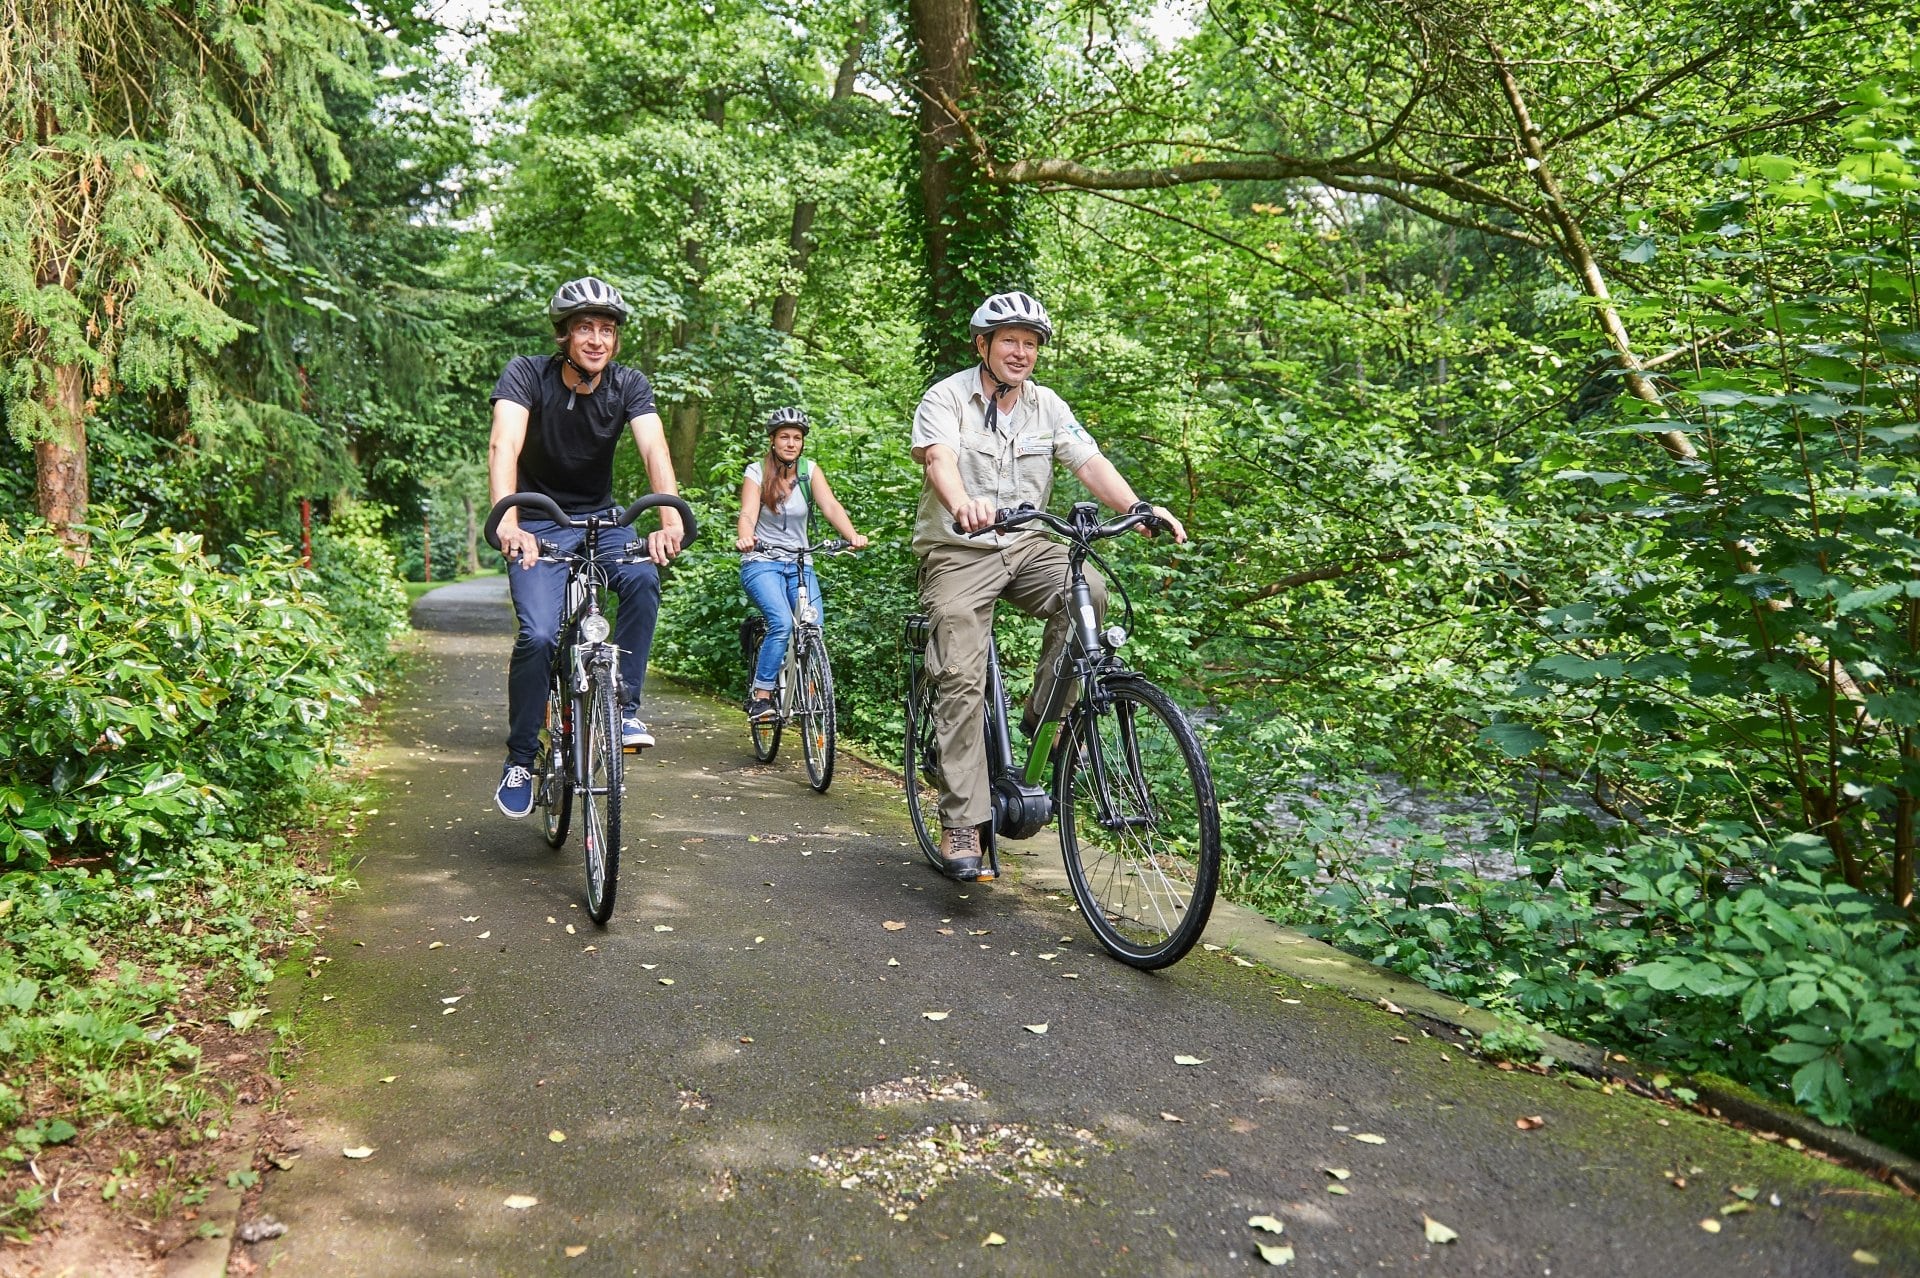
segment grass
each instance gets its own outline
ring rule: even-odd
[[[256,1009],[277,958],[306,933],[307,903],[339,884],[351,836],[359,797],[342,782],[322,782],[298,822],[307,844],[297,848],[276,835],[253,841],[211,839],[169,862],[116,868],[101,861],[74,861],[0,876],[0,1078],[0,1233],[25,1239],[48,1204],[41,1185],[55,1183],[65,1163],[79,1184],[112,1166],[101,1189],[137,1182],[145,1192],[117,1205],[157,1220],[212,1172],[196,1154],[217,1132],[234,1102],[220,1067],[271,1031]]]

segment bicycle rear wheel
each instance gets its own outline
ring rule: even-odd
[[[758,762],[771,762],[777,753],[782,730],[782,721],[776,718],[763,721],[749,720],[748,725],[754,756]],[[749,676],[750,700],[752,681],[760,647],[766,631],[764,618],[756,613],[742,623],[740,634],[742,654]],[[776,685],[773,698],[777,708],[781,703],[781,689]]]
[[[564,844],[569,828],[574,796],[573,741],[570,718],[570,701],[559,682],[550,683],[545,722],[541,731],[538,754],[535,761],[535,801],[542,808],[544,836],[551,847],[558,848]]]
[[[824,793],[829,787],[833,777],[836,747],[836,712],[831,669],[821,636],[817,632],[795,638],[799,646],[797,669],[798,687],[795,700],[799,727],[803,735],[803,753],[810,784],[814,791]]]
[[[1093,705],[1082,702],[1070,718],[1055,769],[1062,855],[1075,898],[1101,945],[1121,961],[1143,969],[1165,968],[1183,957],[1203,933],[1216,891],[1221,856],[1217,807],[1210,772],[1196,733],[1178,707],[1155,685],[1135,675],[1119,675],[1103,680],[1103,697]]]
[[[621,841],[621,818],[623,775],[620,716],[615,690],[616,675],[609,665],[595,668],[586,696],[586,724],[578,739],[583,755],[586,784],[582,797],[588,912],[593,922],[604,926],[613,909]]]
[[[935,869],[945,873],[939,850],[940,826],[938,806],[941,783],[934,721],[935,689],[922,661],[917,656],[909,658],[903,771],[907,804],[912,825],[922,852]]]

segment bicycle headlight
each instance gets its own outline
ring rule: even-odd
[[[580,625],[580,637],[585,643],[597,644],[605,641],[610,633],[610,626],[605,617],[596,613],[583,618]]]
[[[1106,629],[1102,636],[1103,641],[1109,650],[1116,650],[1123,646],[1129,636],[1123,627],[1116,625]]]

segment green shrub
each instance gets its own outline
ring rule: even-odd
[[[407,600],[390,544],[378,533],[386,510],[372,503],[356,503],[336,511],[326,525],[315,529],[312,536],[312,566],[319,589],[357,659],[370,667],[385,661],[392,639],[407,627]]]
[[[209,837],[245,837],[261,831],[304,779],[329,758],[347,713],[366,689],[365,660],[286,545],[266,539],[225,563],[205,553],[198,535],[142,531],[140,515],[111,526],[93,527],[90,552],[77,564],[54,536],[0,529],[0,664],[9,674],[0,688],[0,754],[10,773],[0,788],[0,865],[39,866],[61,855],[111,856],[123,864],[149,862]]]
[[[1569,1036],[1627,1046],[1690,1070],[1711,1069],[1798,1104],[1827,1123],[1854,1125],[1910,1147],[1915,1134],[1889,1117],[1920,1101],[1920,942],[1908,918],[1883,901],[1831,879],[1831,853],[1813,836],[1792,836],[1776,850],[1735,828],[1695,839],[1641,837],[1616,850],[1583,843],[1536,842],[1522,848],[1517,874],[1483,871],[1500,849],[1465,849],[1444,835],[1397,828],[1408,841],[1390,856],[1362,847],[1334,820],[1323,818],[1286,870],[1315,893],[1306,908],[1312,931],[1467,1002],[1516,1015]]]

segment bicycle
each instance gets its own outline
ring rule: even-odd
[[[755,759],[764,763],[775,759],[785,725],[798,720],[803,734],[803,754],[811,788],[823,794],[830,787],[834,771],[837,729],[832,676],[818,611],[807,584],[813,556],[852,553],[846,541],[835,537],[792,552],[756,547],[758,553],[793,562],[798,576],[798,595],[794,625],[773,694],[777,714],[769,718],[748,720]],[[743,622],[740,635],[743,658],[751,676],[766,629],[765,618],[756,610]]]
[[[983,880],[998,876],[997,839],[1029,839],[1057,817],[1061,850],[1075,901],[1103,948],[1125,963],[1144,969],[1164,968],[1183,958],[1202,934],[1216,894],[1221,854],[1217,803],[1203,746],[1185,715],[1159,687],[1127,667],[1117,653],[1132,626],[1132,602],[1120,585],[1126,625],[1098,629],[1084,566],[1089,557],[1119,584],[1092,544],[1143,526],[1162,526],[1145,503],[1104,524],[1094,503],[1076,503],[1066,520],[1031,506],[1000,510],[984,532],[1004,532],[1036,522],[1069,545],[1070,677],[1058,680],[1058,701],[1079,695],[1061,723],[1059,703],[1046,708],[1023,765],[1015,767],[1008,720],[1011,711],[995,642],[988,643],[984,720],[993,817],[982,829]],[[904,774],[909,814],[922,852],[941,871],[937,805],[941,767],[933,719],[937,690],[923,663],[930,621],[923,613],[908,617],[904,641],[907,681]]]
[[[624,756],[621,728],[622,692],[618,668],[620,649],[609,641],[611,626],[602,613],[609,563],[645,558],[645,541],[632,543],[622,558],[600,552],[599,537],[606,529],[629,526],[644,511],[665,505],[678,511],[684,523],[683,548],[695,542],[698,527],[689,505],[677,496],[652,493],[611,517],[592,515],[576,522],[544,494],[524,492],[503,497],[491,510],[484,529],[486,540],[498,550],[498,526],[508,509],[522,508],[564,527],[585,529],[586,537],[579,551],[565,552],[542,541],[540,560],[568,567],[564,621],[548,677],[548,703],[534,766],[534,805],[542,810],[544,838],[551,847],[561,848],[569,831],[575,794],[581,798],[589,918],[603,927],[611,914],[615,898],[621,839]]]

